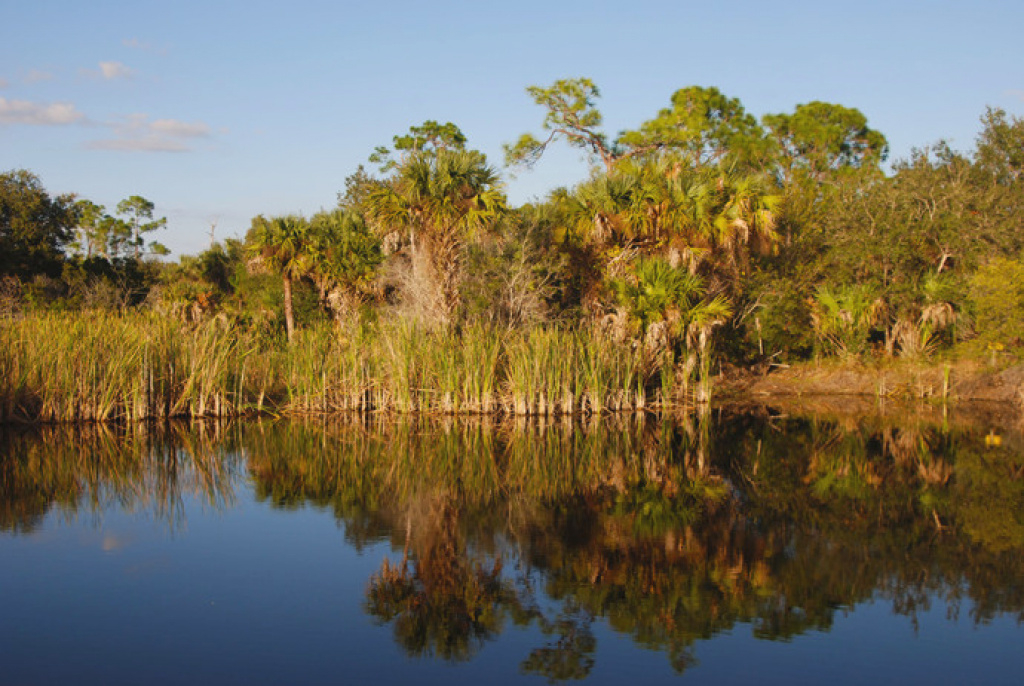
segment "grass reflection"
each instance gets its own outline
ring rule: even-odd
[[[224,509],[234,503],[237,465],[225,457],[236,441],[237,429],[219,424],[196,423],[156,427],[143,424],[125,426],[96,424],[68,426],[0,427],[0,531],[32,533],[51,509],[68,518],[85,512],[95,516],[112,507],[131,512],[146,511],[172,528],[184,524],[184,497],[194,497],[216,509]]]
[[[535,626],[543,638],[522,660],[521,671],[561,680],[585,677],[600,657],[593,627],[597,621],[664,655],[679,672],[695,664],[698,642],[745,625],[760,639],[784,640],[831,628],[838,610],[881,598],[912,622],[934,601],[979,623],[1003,614],[1024,618],[1024,451],[1017,431],[985,425],[871,417],[689,416],[679,422],[638,416],[566,420],[462,420],[354,415],[342,420],[174,426],[165,431],[64,428],[2,433],[0,525],[7,531],[30,532],[51,507],[70,513],[107,507],[150,508],[172,524],[180,518],[184,494],[219,508],[231,502],[240,477],[248,476],[258,498],[276,508],[318,507],[338,518],[347,540],[357,548],[386,539],[394,552],[367,582],[364,609],[393,630],[396,641],[411,655],[465,661],[512,625]]]

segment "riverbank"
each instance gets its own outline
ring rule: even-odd
[[[869,362],[828,360],[773,367],[763,373],[723,374],[716,381],[716,398],[727,402],[811,398],[835,398],[845,405],[856,399],[964,401],[992,402],[1024,407],[1024,364],[988,364],[974,360],[961,360],[930,363],[918,362],[890,362],[875,364]]]

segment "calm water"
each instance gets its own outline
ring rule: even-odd
[[[160,431],[84,428],[0,429],[0,684],[363,683],[505,683],[585,679],[589,683],[1021,683],[1024,657],[1024,447],[1013,429],[971,421],[730,416],[671,423],[624,421],[547,425],[474,422],[277,422],[180,426]]]

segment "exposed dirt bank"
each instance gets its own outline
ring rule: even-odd
[[[767,374],[727,374],[718,380],[715,389],[718,399],[730,402],[753,402],[769,399],[816,397],[840,399],[845,404],[853,397],[898,400],[927,399],[995,402],[1024,407],[1024,363],[1000,369],[974,362],[941,363],[929,366],[909,363],[874,366],[852,363],[808,363],[785,368],[774,368]]]
[[[720,413],[761,416],[765,418],[812,418],[851,426],[917,426],[989,432],[1005,445],[1013,444],[1024,451],[1024,364],[997,370],[976,364],[956,363],[947,372],[945,367],[903,366],[872,367],[860,365],[807,365],[778,370],[768,375],[737,375],[719,381],[715,388],[715,405]]]

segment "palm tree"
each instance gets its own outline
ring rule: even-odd
[[[362,299],[365,286],[371,279],[383,258],[379,239],[372,235],[362,215],[352,210],[340,209],[332,212],[320,212],[312,218],[305,250],[309,272],[320,293],[322,302],[330,307],[336,318],[340,318],[343,314]]]
[[[410,154],[398,167],[390,180],[371,191],[367,199],[368,215],[382,233],[403,232],[408,240],[414,264],[421,263],[426,269],[426,279],[433,312],[440,322],[446,325],[452,321],[460,303],[460,287],[465,240],[475,232],[492,227],[508,206],[498,184],[497,172],[486,164],[485,158],[480,152],[441,148],[435,151],[418,151]]]
[[[672,267],[663,259],[641,259],[634,267],[631,278],[617,280],[612,283],[619,305],[625,308],[630,318],[638,324],[642,334],[647,332],[650,326],[658,322],[682,323],[681,329],[685,330],[689,311],[704,297],[704,284],[700,278],[685,271]]]
[[[711,334],[714,328],[727,321],[734,314],[729,303],[721,294],[709,299],[703,279],[680,268],[672,267],[665,259],[654,258],[637,261],[630,276],[612,282],[619,306],[623,308],[631,321],[638,324],[646,353],[651,361],[655,361],[664,353],[672,351],[680,340],[685,344],[684,380],[688,383],[690,374],[699,366],[701,382],[698,400],[706,401],[710,393],[709,386],[711,359]]]
[[[292,286],[294,280],[308,274],[309,262],[307,251],[309,236],[309,222],[301,217],[289,215],[267,219],[261,215],[254,218],[246,240],[251,269],[267,269],[280,274],[283,282],[285,319],[288,341],[293,340],[295,325],[292,298]]]
[[[596,175],[576,188],[570,205],[571,229],[588,239],[645,255],[662,255],[677,263],[679,253],[699,253],[708,257],[713,271],[726,272],[733,278],[746,267],[750,250],[765,251],[772,249],[779,239],[775,231],[775,213],[779,200],[762,177],[735,174],[723,169],[693,169],[668,155],[654,160],[620,162],[611,175]]]

